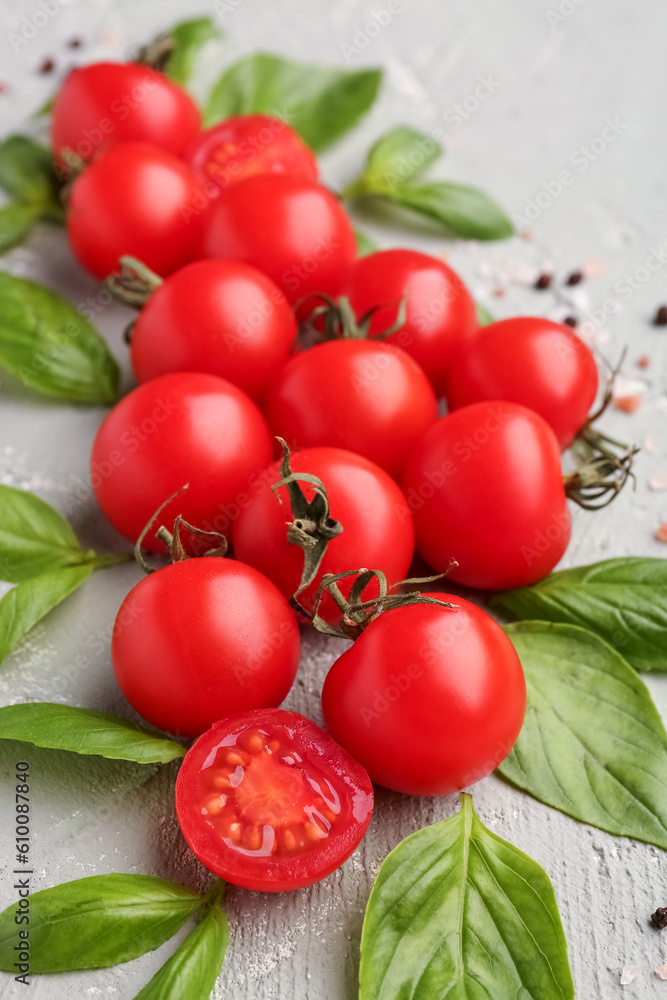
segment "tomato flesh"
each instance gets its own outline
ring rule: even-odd
[[[313,722],[293,712],[270,709],[237,715],[217,723],[194,744],[181,766],[176,785],[176,807],[180,827],[191,849],[205,866],[230,883],[252,889],[277,892],[307,886],[327,876],[346,860],[361,840],[370,821],[373,805],[372,785],[364,769]]]

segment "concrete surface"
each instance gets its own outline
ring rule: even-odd
[[[402,236],[366,218],[359,222],[386,247],[399,242],[445,253],[497,316],[539,312],[556,317],[595,310],[591,333],[611,360],[628,344],[621,395],[642,391],[642,408],[632,416],[613,410],[604,424],[611,433],[646,445],[637,465],[637,488],[597,515],[576,512],[574,535],[564,566],[625,554],[666,555],[652,533],[667,516],[667,494],[648,488],[651,478],[667,472],[667,333],[649,325],[654,308],[667,300],[667,268],[646,269],[646,261],[667,239],[664,109],[667,6],[656,1],[634,6],[618,0],[406,0],[379,33],[366,27],[385,3],[360,0],[219,0],[216,7],[165,0],[68,0],[15,52],[10,37],[39,11],[38,0],[1,0],[0,78],[9,88],[0,97],[1,133],[25,128],[27,116],[49,96],[56,80],[36,72],[43,58],[52,57],[61,73],[72,63],[130,54],[133,46],[186,14],[214,12],[225,32],[225,46],[202,69],[200,87],[240,54],[259,49],[322,62],[383,65],[387,72],[381,100],[359,128],[323,158],[324,177],[335,188],[352,180],[370,143],[389,125],[401,122],[446,132],[447,157],[438,173],[489,189],[511,212],[531,216],[532,237],[483,246],[447,242],[416,230]],[[579,1000],[667,997],[667,986],[652,971],[667,960],[667,938],[647,924],[653,908],[667,903],[665,854],[656,849],[579,825],[490,777],[474,788],[476,810],[491,828],[542,862],[553,880],[564,921]],[[345,868],[311,889],[277,897],[229,889],[230,948],[214,997],[238,1000],[350,1000],[355,996],[360,926],[372,879],[388,850],[415,829],[452,814],[458,807],[455,797],[421,801],[379,790],[373,827]],[[27,757],[32,773],[34,890],[97,872],[157,873],[200,886],[207,876],[185,851],[170,804],[174,768],[144,768],[1,744],[0,853],[7,859],[14,762]],[[99,574],[33,632],[1,668],[0,701],[56,700],[130,715],[111,673],[108,638],[117,608],[140,571],[129,565]],[[118,544],[86,488],[88,453],[103,410],[71,407],[42,399],[0,374],[0,481],[35,491],[69,515],[84,540],[101,547]],[[100,290],[71,260],[62,232],[45,228],[0,263],[15,274],[37,276],[79,304]],[[117,969],[33,980],[30,998],[111,997],[130,1000],[172,950],[172,945]],[[318,691],[341,642],[306,635],[300,677],[286,705],[320,720]],[[121,335],[128,313],[121,306],[99,306],[98,323],[123,367],[126,388],[132,380]],[[538,271],[552,266],[560,277],[584,265],[591,277],[570,294],[532,291],[529,285]],[[648,681],[660,708],[667,711],[667,678]],[[2,1000],[29,994],[4,975],[0,985]],[[641,966],[634,983],[621,988],[620,972],[627,963]],[[3,908],[15,899],[6,867],[0,893]],[[78,670],[72,663],[82,649],[90,655],[87,667]],[[643,371],[634,363],[644,353],[653,363]],[[85,44],[75,51],[64,44],[75,36]]]

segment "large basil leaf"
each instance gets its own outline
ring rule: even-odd
[[[485,193],[475,187],[439,181],[425,183],[397,185],[382,193],[394,203],[417,212],[441,224],[448,233],[470,239],[491,240],[507,238],[513,234],[514,228],[506,213]]]
[[[167,34],[173,47],[166,64],[165,69],[166,74],[175,82],[182,86],[188,82],[194,70],[199,53],[205,44],[219,35],[219,31],[213,20],[209,17],[198,17],[178,24]]]
[[[15,647],[23,636],[47,614],[85,581],[95,568],[92,563],[68,568],[57,569],[45,574],[28,579],[9,590],[0,600],[0,662]]]
[[[357,186],[360,193],[388,191],[423,172],[443,154],[442,146],[430,136],[406,126],[399,126],[392,129],[377,140],[369,152],[363,174],[359,181],[345,192],[345,196],[351,196]]]
[[[667,849],[667,734],[645,684],[614,648],[579,626],[540,622],[523,622],[504,627],[521,659],[528,687],[528,712],[518,741],[498,770],[505,779],[542,801],[579,820],[615,834],[632,837]]]
[[[128,961],[155,949],[175,934],[185,921],[203,905],[205,899],[188,889],[157,877],[125,874],[110,874],[88,877],[30,894],[30,973],[35,974],[107,967]],[[0,970],[14,973],[18,927],[15,922],[16,901],[0,914]]]
[[[28,386],[42,393],[62,399],[85,403],[110,403],[116,398],[119,376],[118,368],[104,341],[90,323],[61,297],[38,283],[0,272],[0,365]]]
[[[380,70],[349,71],[288,61],[276,56],[260,53],[242,58],[223,73],[210,94],[205,113],[205,125],[210,126],[230,116],[255,112],[269,114],[285,120],[313,150],[319,151],[330,145],[351,128],[372,105],[377,95],[382,75]]]
[[[381,866],[367,906],[361,939],[360,1000],[562,1000],[575,997],[565,939],[552,885],[546,872],[531,858],[484,827],[474,811],[471,796],[463,794],[461,811],[454,817],[414,833],[389,854]]]
[[[42,213],[38,205],[27,203],[14,202],[0,207],[0,254],[1,254],[24,242],[35,223]]]
[[[37,219],[42,218],[57,222],[64,221],[64,211],[59,200],[59,181],[54,170],[52,158],[48,149],[26,136],[13,135],[0,144],[0,185],[14,201],[0,209],[0,254],[23,242]]]
[[[631,557],[613,559],[552,574],[535,585],[494,595],[490,603],[513,619],[534,619],[575,624],[585,627],[598,634],[622,653],[625,659],[637,670],[667,672],[667,559]]]
[[[81,549],[75,535],[67,521],[47,503],[29,492],[0,484],[0,580],[17,583],[59,568],[78,565],[95,557],[95,553],[91,551],[85,552]]]
[[[229,929],[226,916],[215,901],[207,909],[199,924],[184,941],[173,955],[140,992],[134,1000],[207,1000],[220,973],[229,939]]]
[[[184,756],[186,749],[168,738],[150,733],[131,721],[97,711],[53,703],[26,703],[0,707],[0,738],[23,741],[45,748],[69,751],[83,755],[99,755],[107,758],[131,761],[142,764],[165,763]]]

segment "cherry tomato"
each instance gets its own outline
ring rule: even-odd
[[[208,372],[225,378],[257,400],[263,399],[271,378],[286,361],[297,333],[297,326],[289,304],[281,291],[268,277],[251,266],[235,261],[210,261],[194,262],[171,275],[151,296],[139,315],[132,332],[131,349],[132,366],[138,381],[143,382],[167,372],[180,371]]]
[[[598,387],[598,372],[594,356],[585,343],[569,326],[534,317],[517,317],[496,322],[481,329],[464,347],[455,360],[448,377],[445,392],[450,411],[483,400],[501,399],[521,404],[540,414],[552,428],[563,450],[569,445],[585,421],[595,399]]]
[[[443,262],[428,255],[407,249],[390,249],[376,252],[355,261],[350,271],[343,292],[348,298],[358,319],[371,308],[381,306],[371,320],[370,335],[382,333],[396,322],[400,300],[405,295],[406,321],[400,330],[386,338],[386,342],[400,346],[418,362],[428,376],[437,394],[442,395],[446,377],[454,357],[462,345],[471,339],[478,326],[474,302],[460,278]]]
[[[426,603],[388,610],[374,620],[332,666],[323,686],[322,705],[327,730],[367,769],[371,779],[393,790],[414,795],[442,795],[457,791],[490,774],[509,753],[522,727],[526,704],[526,686],[521,664],[511,641],[487,613],[461,598],[442,593],[428,595],[458,605],[453,610]]]
[[[414,516],[418,551],[438,572],[446,572],[452,558],[460,564],[449,574],[452,580],[483,589],[496,590],[527,585],[546,576],[561,558],[570,538],[571,524],[560,465],[560,451],[553,431],[539,415],[515,403],[492,401],[470,405],[445,416],[424,434],[407,462],[403,478],[403,488]]]
[[[154,145],[136,142],[115,146],[104,152],[84,170],[72,186],[67,215],[68,236],[73,253],[83,267],[96,277],[103,278],[117,270],[119,258],[124,255],[137,257],[160,275],[165,275],[189,262],[196,256],[200,235],[200,216],[196,207],[202,195],[189,168],[173,154]]]
[[[369,824],[373,806],[373,790],[366,771],[321,728],[297,713],[272,709],[239,714],[217,723],[194,744],[182,763],[176,783],[176,810],[181,831],[196,856],[208,869],[233,884],[255,890],[276,892],[300,888],[315,883],[335,871],[357,847]]]
[[[152,725],[183,737],[196,737],[227,715],[281,704],[293,684],[299,663],[300,643],[298,627],[288,603],[273,584],[254,569],[234,560],[203,556],[173,563],[145,577],[127,595],[116,618],[111,649],[113,667],[119,686],[134,709]]]
[[[356,243],[353,229],[341,204],[333,194],[319,184],[286,174],[262,174],[247,178],[221,191],[204,216],[203,248],[205,257],[237,259],[253,265],[273,279],[292,303],[307,293],[324,292],[334,296],[340,291],[346,274],[356,255]]]
[[[152,68],[134,63],[118,63],[100,62],[72,70],[66,78],[55,98],[51,128],[52,145],[55,157],[60,162],[63,149],[69,149],[86,162],[101,150],[127,141],[147,141],[179,155],[201,129],[201,115],[196,104],[186,91]]]
[[[397,478],[400,474],[408,454],[422,434],[437,418],[437,401],[426,375],[411,357],[395,346],[366,340],[337,340],[323,343],[292,357],[272,382],[266,399],[265,412],[273,434],[282,436],[293,449],[324,445],[350,450],[366,457]]]
[[[272,446],[267,426],[256,404],[243,392],[223,379],[203,373],[170,373],[139,386],[114,407],[99,429],[92,448],[91,483],[101,508],[117,530],[134,543],[161,504],[188,482],[190,487],[161,513],[160,523],[170,527],[178,513],[198,528],[224,533],[254,475],[265,468],[271,460]],[[144,543],[149,550],[164,551],[163,544],[150,532]]]
[[[312,611],[319,582],[324,573],[338,573],[361,567],[372,567],[384,572],[391,585],[407,577],[414,549],[414,528],[404,494],[386,472],[367,459],[340,449],[322,447],[305,449],[292,455],[291,466],[294,472],[308,473],[319,478],[327,491],[331,515],[343,525],[342,533],[329,541],[315,581],[298,597],[305,610]],[[275,462],[268,470],[251,501],[240,513],[234,524],[232,536],[235,555],[244,562],[255,567],[273,581],[288,599],[294,594],[300,581],[303,565],[303,552],[297,545],[287,540],[285,521],[291,520],[287,487],[282,487],[276,492],[282,503],[278,502],[270,486],[280,480],[279,463]],[[327,593],[320,607],[320,613],[332,624],[338,624],[340,614]],[[342,593],[347,596],[352,583],[352,578],[340,582]],[[312,487],[302,482],[301,487],[308,498]],[[378,593],[369,587],[366,596],[373,597]]]
[[[247,114],[231,117],[211,128],[204,131],[191,142],[184,155],[207,194],[215,198],[220,190],[249,176],[268,173],[285,173],[313,183],[318,180],[318,167],[316,157],[292,128],[280,119],[261,114]]]

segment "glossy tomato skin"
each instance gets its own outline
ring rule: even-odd
[[[131,344],[132,365],[138,381],[143,382],[168,372],[179,371],[207,372],[227,379],[257,401],[263,399],[271,379],[287,360],[297,333],[296,321],[284,295],[268,277],[251,266],[235,261],[196,261],[171,274],[152,295],[139,314],[132,331]]]
[[[134,63],[99,62],[72,70],[66,78],[55,98],[51,128],[52,149],[58,161],[64,149],[69,149],[86,162],[100,151],[123,142],[143,141],[153,143],[179,156],[201,128],[201,114],[195,102],[186,91],[152,68]]]
[[[134,543],[162,503],[187,483],[190,487],[161,513],[160,523],[170,527],[178,513],[196,527],[226,533],[252,478],[270,463],[273,446],[264,418],[254,402],[239,389],[217,376],[199,373],[172,373],[149,381],[128,394],[112,409],[99,428],[92,448],[91,483],[101,508],[116,529]],[[165,549],[152,530],[145,539],[145,547],[156,552]]]
[[[291,455],[292,471],[316,475],[324,485],[329,499],[331,515],[343,525],[343,532],[329,542],[315,581],[299,597],[300,605],[312,612],[319,582],[325,573],[338,573],[357,568],[370,567],[383,571],[391,585],[407,577],[414,549],[414,528],[405,497],[397,483],[382,469],[363,457],[341,449],[321,447],[306,449]],[[303,551],[287,540],[285,522],[291,517],[287,487],[281,487],[277,492],[280,504],[270,486],[280,480],[279,463],[275,461],[263,476],[251,501],[240,513],[233,526],[233,546],[236,557],[255,567],[275,583],[287,599],[294,594],[300,581],[303,565]],[[329,595],[325,595],[319,611],[331,625],[339,623],[340,615]],[[340,581],[341,591],[347,596],[352,584],[352,578]],[[301,486],[308,499],[312,497],[311,487],[305,482]],[[379,593],[370,586],[364,596],[371,597]]]
[[[271,709],[234,716],[217,723],[194,744],[181,765],[176,784],[176,810],[181,831],[193,852],[208,869],[232,884],[259,891],[278,892],[306,887],[330,875],[349,857],[361,840],[371,819],[374,797],[370,780],[363,768],[321,728],[297,713]]]
[[[203,256],[244,261],[264,272],[280,287],[292,303],[308,293],[321,292],[336,296],[356,255],[356,242],[351,224],[340,202],[328,189],[316,183],[285,174],[263,174],[247,178],[223,190],[210,206],[204,218]]]
[[[289,692],[297,672],[300,649],[299,631],[288,603],[273,584],[254,569],[234,560],[203,556],[173,563],[145,577],[129,592],[119,611],[114,628],[111,651],[113,667],[119,686],[134,709],[153,726],[182,737],[194,738],[225,716],[280,704]]]
[[[327,446],[346,449],[364,456],[394,476],[399,477],[408,454],[424,432],[437,418],[437,401],[428,379],[414,360],[399,348],[392,345],[365,340],[337,340],[323,343],[292,357],[271,383],[265,405],[266,417],[273,434],[283,437],[292,448]]]
[[[475,305],[463,282],[453,270],[437,258],[412,250],[399,248],[378,251],[356,260],[349,273],[343,292],[347,296],[358,319],[369,310],[384,303],[372,317],[369,335],[381,334],[396,322],[400,302],[405,294],[406,320],[401,329],[387,338],[385,342],[396,344],[413,357],[425,371],[438,396],[443,394],[447,374],[454,358],[461,347],[472,339],[478,327]]]
[[[453,558],[460,564],[448,573],[451,579],[473,587],[495,590],[524,586],[545,577],[563,556],[571,534],[571,521],[562,479],[559,445],[552,430],[538,414],[514,403],[493,401],[470,405],[445,416],[426,432],[407,461],[402,486],[414,516],[418,550],[436,571],[446,572]]]
[[[231,117],[197,135],[183,154],[208,196],[215,197],[223,189],[247,177],[267,173],[289,174],[307,181],[317,182],[319,170],[316,158],[294,130],[282,120],[264,114],[245,114]]]
[[[326,678],[321,698],[326,728],[367,770],[373,780],[393,790],[414,795],[441,795],[457,791],[489,775],[508,754],[520,732],[526,709],[526,686],[521,664],[510,640],[488,614],[460,597],[444,594],[429,595],[458,606],[450,610],[437,605],[416,605],[388,610],[369,625],[353,645],[336,660]]]
[[[67,231],[72,251],[81,265],[94,276],[101,279],[118,270],[119,258],[125,254],[136,257],[163,277],[192,260],[196,255],[200,237],[201,217],[194,207],[202,196],[192,173],[185,163],[166,150],[152,144],[133,142],[115,146],[101,153],[73,183],[67,214]]]
[[[540,414],[552,428],[562,449],[568,447],[585,421],[596,397],[598,386],[598,371],[594,356],[582,339],[568,326],[537,317],[518,317],[497,322],[480,329],[474,338],[468,341],[456,358],[448,376],[445,392],[450,411],[484,400],[501,399],[521,404]]]

